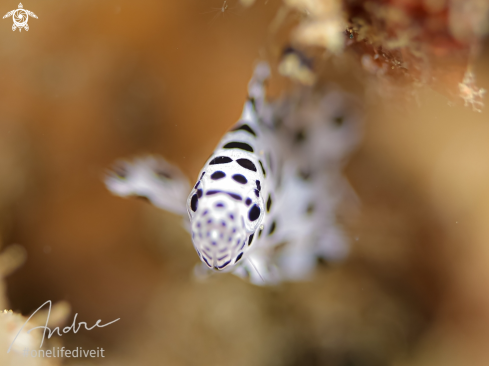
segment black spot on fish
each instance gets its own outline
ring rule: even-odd
[[[242,198],[240,195],[228,192],[226,192],[228,195],[237,200],[240,200],[241,202]]]
[[[254,204],[250,210],[249,209],[248,217],[250,221],[255,221],[259,218],[261,211],[259,207],[255,204],[255,206]]]
[[[275,230],[277,225],[276,226],[276,221],[273,221],[270,227],[268,235],[272,235],[273,234]]]
[[[138,199],[149,203],[151,201],[148,198],[148,197],[140,195],[135,195],[137,196],[133,196]]]
[[[226,156],[219,156],[215,158],[210,162],[209,161],[209,165],[225,164],[229,163],[233,161],[232,159]],[[204,171],[204,173],[202,176],[206,173]]]
[[[218,190],[209,190],[211,191],[207,191],[206,194],[207,196],[216,194],[220,193],[224,193],[237,200],[242,200],[242,197],[239,195],[231,192],[227,192]]]
[[[156,171],[155,172],[155,173],[159,178],[172,179],[171,175],[167,172],[160,170]]]
[[[198,189],[197,192],[198,199],[199,198],[201,198],[203,194],[203,190],[202,189]]]
[[[192,211],[196,212],[196,211],[198,207],[198,198],[197,194],[194,194],[191,199],[191,206],[190,204]]]
[[[198,185],[199,187],[200,181],[201,180],[199,180],[194,187],[194,189],[197,189]]]
[[[323,257],[317,257],[316,260],[318,265],[328,267],[329,265],[328,261]]]
[[[242,124],[231,131],[241,131],[239,130],[245,131],[251,134],[256,137],[257,136],[255,132],[250,126],[246,124]]]
[[[335,125],[335,126],[339,127],[343,125],[344,121],[344,117],[342,116],[338,116],[333,119],[333,121]]]
[[[128,173],[126,168],[124,166],[118,165],[113,167],[113,171],[117,177],[124,179],[126,178]]]
[[[261,167],[263,175],[264,175],[265,178],[266,176],[266,172],[264,168],[263,163],[262,164],[261,160],[259,160],[259,163]]]
[[[248,207],[252,202],[253,201],[249,198],[247,198],[245,202],[245,203]]]
[[[236,263],[242,258],[243,254],[243,252],[241,252],[238,256],[235,262]]]
[[[253,240],[254,236],[255,233],[254,233],[249,236],[248,245],[249,246],[251,245]]]
[[[202,256],[202,258],[205,262],[209,268],[213,268],[212,267],[204,256]]]
[[[252,97],[250,97],[249,100],[251,103],[254,110],[256,110],[256,102],[254,98]]]
[[[257,198],[259,197],[259,191],[256,189],[255,188],[254,192]]]
[[[298,174],[300,178],[306,181],[310,179],[312,174],[311,173],[309,170],[305,169],[302,169],[298,171]]]
[[[295,140],[295,143],[299,144],[306,140],[306,136],[304,130],[300,130],[296,132],[294,140]]]
[[[250,152],[254,152],[253,148],[248,144],[243,142],[230,142],[223,146],[224,149],[239,149]]]
[[[223,178],[227,175],[223,172],[221,171],[217,171],[215,172],[211,175],[211,179],[214,180],[218,180]]]
[[[248,182],[245,176],[244,176],[240,174],[236,174],[231,177],[237,182],[241,184],[246,184]]]
[[[258,191],[261,191],[261,184],[259,180],[256,180],[256,184]]]
[[[231,260],[228,261],[223,264],[223,265],[218,267],[219,269],[223,269],[224,268],[230,264]]]
[[[248,159],[242,158],[235,161],[244,168],[255,172],[257,171],[256,167],[253,163],[253,162]]]

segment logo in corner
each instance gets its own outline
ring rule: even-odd
[[[37,19],[38,18],[33,12],[23,9],[23,7],[22,3],[19,3],[18,8],[9,12],[5,15],[4,14],[3,19],[7,18],[11,16],[12,16],[13,20],[13,24],[12,29],[14,32],[18,27],[19,31],[21,31],[23,27],[27,32],[29,30],[28,21],[29,15]]]

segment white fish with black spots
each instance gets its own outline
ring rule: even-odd
[[[346,157],[357,145],[361,136],[362,117],[356,100],[347,94],[331,90],[319,95],[306,88],[270,104],[266,101],[264,83],[269,75],[268,64],[262,63],[256,67],[248,88],[249,96],[239,120],[222,139],[202,169],[193,188],[189,189],[188,181],[179,169],[160,158],[151,157],[138,159],[132,162],[119,162],[106,178],[106,185],[115,194],[121,196],[144,196],[158,207],[185,216],[184,226],[190,231],[195,249],[202,263],[196,267],[195,274],[204,277],[215,272],[230,272],[257,285],[271,285],[286,280],[296,281],[310,278],[318,259],[335,260],[343,258],[348,250],[346,237],[336,222],[336,210],[339,203],[351,191],[341,172]]]

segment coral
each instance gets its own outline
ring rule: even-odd
[[[473,76],[468,89],[461,90],[459,85],[467,85],[466,72],[479,51],[481,39],[488,31],[489,2],[479,0],[421,0],[399,1],[323,0],[284,0],[285,6],[300,12],[301,17],[290,38],[294,44],[303,48],[312,46],[322,48],[332,55],[353,51],[359,63],[365,71],[376,79],[378,93],[384,96],[391,95],[392,90],[402,91],[407,96],[420,86],[428,86],[453,100],[461,96],[465,103],[474,104],[466,99],[465,93],[478,99],[474,102],[478,111],[482,106],[482,93],[477,93],[478,88],[473,84]]]
[[[293,33],[292,38],[296,42],[306,45],[323,47],[334,53],[340,53],[344,47],[343,37],[341,33],[345,28],[347,23],[342,15],[341,2],[337,0],[329,1],[307,0],[285,0],[285,4],[289,7],[297,10],[306,15],[307,20],[300,23]]]
[[[43,332],[40,330],[29,333],[26,331],[37,326],[44,325],[47,314],[47,310],[41,311],[37,313],[28,322],[28,317],[22,315],[6,309],[0,312],[0,347],[3,351],[0,354],[0,364],[3,366],[25,365],[30,366],[50,366],[61,365],[60,358],[53,358],[33,357],[24,353],[25,349],[38,349],[41,342]],[[7,305],[7,300],[5,294],[5,286],[3,278],[17,268],[25,261],[26,253],[24,249],[19,245],[11,245],[4,250],[0,255],[0,306],[4,309]],[[70,310],[69,305],[65,302],[60,302],[53,306],[49,319],[50,321],[48,326],[59,326],[63,324]],[[48,341],[50,346],[59,345],[59,340],[54,338]],[[25,323],[25,329],[20,333],[19,332]],[[8,354],[7,351],[12,344],[12,348]],[[44,342],[44,349],[48,348]]]
[[[479,88],[475,85],[475,77],[472,71],[468,70],[465,74],[463,82],[459,84],[460,97],[464,100],[465,106],[472,105],[473,110],[476,111],[481,112],[481,108],[483,105],[482,99],[487,90]]]

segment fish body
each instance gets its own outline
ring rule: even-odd
[[[106,178],[106,186],[115,194],[121,196],[144,196],[157,206],[185,217],[184,226],[190,231],[194,247],[201,261],[194,271],[198,276],[206,276],[215,272],[230,272],[257,285],[271,285],[287,280],[295,281],[309,278],[319,258],[330,260],[345,257],[348,246],[345,236],[336,222],[336,210],[339,203],[350,190],[341,172],[346,157],[357,145],[361,135],[361,115],[354,99],[343,93],[333,90],[318,95],[309,90],[297,92],[272,103],[266,101],[264,83],[269,74],[268,65],[262,63],[257,66],[248,87],[249,96],[245,103],[240,119],[223,137],[201,171],[192,189],[179,169],[160,158],[149,157],[130,162],[119,162]]]

